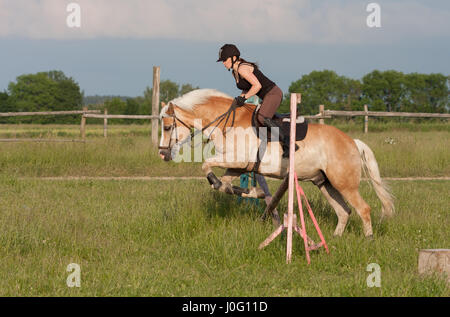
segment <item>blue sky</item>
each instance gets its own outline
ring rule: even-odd
[[[403,0],[377,1],[381,9],[381,28],[369,28],[366,24],[367,13],[366,6],[373,1],[339,0],[329,1],[321,0],[249,0],[245,1],[185,0],[133,0],[129,1],[111,0],[72,1],[56,0],[0,0],[0,90],[7,89],[8,84],[21,74],[58,69],[77,81],[86,94],[142,96],[145,86],[152,86],[152,66],[161,66],[161,77],[180,83],[189,83],[202,88],[214,88],[233,95],[238,95],[231,76],[220,63],[216,63],[218,49],[225,43],[236,43],[245,59],[259,62],[263,72],[286,92],[291,82],[314,70],[333,69],[339,74],[358,79],[375,69],[384,70],[393,69],[407,73],[413,72],[450,74],[450,1],[407,1]],[[66,6],[71,2],[79,3],[81,10],[81,28],[69,28],[66,24],[67,13]]]

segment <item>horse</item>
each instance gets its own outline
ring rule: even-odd
[[[252,116],[256,106],[249,104],[234,109],[232,119],[228,120],[230,116],[229,110],[233,100],[230,96],[214,89],[198,89],[172,100],[162,107],[160,117],[162,130],[159,151],[162,160],[171,161],[185,142],[193,136],[192,129],[205,135],[214,143],[215,155],[204,160],[202,169],[214,189],[228,193],[233,193],[232,180],[244,172],[254,169],[258,148],[262,141],[257,137],[252,123]],[[378,165],[374,154],[367,144],[357,139],[353,139],[340,130],[330,125],[309,123],[307,133],[304,139],[296,142],[298,148],[295,153],[294,159],[295,171],[300,181],[309,181],[317,186],[336,213],[338,220],[333,236],[342,236],[351,212],[347,202],[355,209],[362,221],[364,237],[372,238],[371,207],[364,201],[359,192],[362,170],[367,174],[382,206],[382,219],[392,216],[394,212],[394,199],[388,187],[381,178]],[[267,142],[264,158],[269,157],[271,159],[262,159],[255,172],[271,178],[284,179],[288,173],[289,158],[281,158],[281,147],[279,142]],[[212,172],[213,167],[226,168],[225,174],[219,181]],[[247,196],[262,198],[261,193],[254,188]],[[231,133],[232,127],[240,129],[238,133]],[[226,113],[228,113],[227,120],[223,120]],[[235,159],[224,159],[231,157]]]

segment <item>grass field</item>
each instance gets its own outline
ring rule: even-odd
[[[103,126],[93,125],[87,128],[87,143],[0,143],[1,149],[0,172],[20,176],[169,176],[203,176],[199,163],[180,164],[163,162],[151,146],[148,126],[134,125],[111,125],[109,132],[112,137],[103,139]],[[443,124],[435,124],[433,129],[420,132],[411,132],[413,124],[402,129],[365,134],[356,129],[355,124],[349,123],[347,128],[351,130],[347,133],[354,138],[358,138],[367,143],[375,153],[383,177],[442,176],[450,176],[450,130],[443,129]],[[28,138],[33,137],[49,137],[58,139],[79,138],[79,126],[59,125],[23,125],[19,126],[3,125],[0,129],[0,137]]]
[[[200,165],[191,163],[176,164],[162,162],[151,147],[147,136],[125,136],[120,133],[106,140],[88,134],[89,143],[0,143],[0,197],[1,201],[0,296],[450,296],[450,291],[444,280],[436,276],[424,277],[417,274],[418,251],[423,248],[448,248],[450,244],[449,181],[390,181],[396,200],[396,215],[390,220],[380,223],[380,203],[366,181],[361,183],[361,194],[373,208],[372,217],[375,238],[372,242],[363,237],[360,218],[353,213],[342,238],[331,237],[337,222],[334,212],[316,188],[308,183],[302,184],[330,248],[330,255],[321,250],[312,252],[312,265],[306,265],[302,240],[294,235],[293,264],[285,265],[285,238],[278,238],[264,250],[258,250],[258,246],[273,230],[271,222],[259,222],[262,207],[237,202],[236,198],[212,191],[205,180],[177,181],[90,180],[76,181],[39,180],[39,176],[186,176],[201,175]],[[357,131],[348,133],[367,143],[375,152],[383,177],[420,176],[450,176],[449,131],[413,132],[400,130],[363,134]],[[81,266],[81,288],[68,288],[65,282],[69,274],[66,269],[71,262]],[[378,263],[381,269],[381,287],[369,288],[365,282],[370,273],[365,270],[370,263]],[[270,181],[271,190],[275,191],[280,181]],[[279,210],[285,212],[287,197],[282,200]],[[313,233],[312,223],[307,222],[307,231]]]

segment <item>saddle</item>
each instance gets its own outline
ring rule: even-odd
[[[280,126],[284,135],[290,136],[290,113],[282,114],[276,113],[272,119]],[[308,123],[303,116],[298,116],[296,122],[296,132],[295,141],[301,141],[306,137],[308,129]],[[250,171],[257,172],[260,166],[261,160],[264,155],[266,150],[266,146],[265,142],[261,142],[258,149],[256,161],[251,168]],[[259,128],[263,127],[256,118],[259,111],[259,107],[252,113],[252,126],[254,131],[259,139]],[[267,129],[267,142],[273,142],[272,140],[271,129]],[[276,141],[278,141],[278,135]]]
[[[282,114],[276,112],[272,119],[280,126],[282,131],[284,135],[290,136],[290,113]],[[296,133],[295,140],[299,141],[303,140],[306,136],[308,129],[308,121],[302,116],[298,116],[296,122]],[[252,126],[256,134],[259,138],[259,128],[264,126],[260,124],[258,120],[256,120],[257,114],[260,109],[256,109],[252,115]],[[267,128],[267,141],[272,143],[271,129]]]

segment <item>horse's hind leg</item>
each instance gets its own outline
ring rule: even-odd
[[[351,210],[340,193],[333,187],[329,181],[326,182],[319,186],[319,188],[328,201],[335,211],[337,215],[338,219],[338,223],[334,232],[334,236],[341,236],[345,228],[348,221]]]
[[[355,208],[363,223],[363,229],[365,237],[371,237],[373,236],[371,220],[370,211],[371,213],[371,208],[364,200],[361,196],[357,188],[355,189],[345,189],[340,191],[343,196],[349,203],[351,205]]]
[[[230,169],[226,169],[225,173],[224,174],[221,178],[222,186],[219,188],[219,192],[220,191],[228,193],[233,193],[232,184],[233,179],[234,179],[242,174],[240,172],[234,171]]]
[[[252,187],[249,189],[245,189],[235,186],[231,185],[232,180],[241,175],[244,172],[241,170],[237,170],[227,169],[224,175],[221,177],[222,185],[218,190],[227,193],[231,193],[239,195],[243,197],[256,198],[260,199],[265,198],[265,193],[262,188]]]
[[[237,171],[229,169],[226,169],[225,173],[224,174],[221,178],[221,179],[223,183],[227,183],[231,184],[231,183],[234,179],[242,174],[242,172]]]

